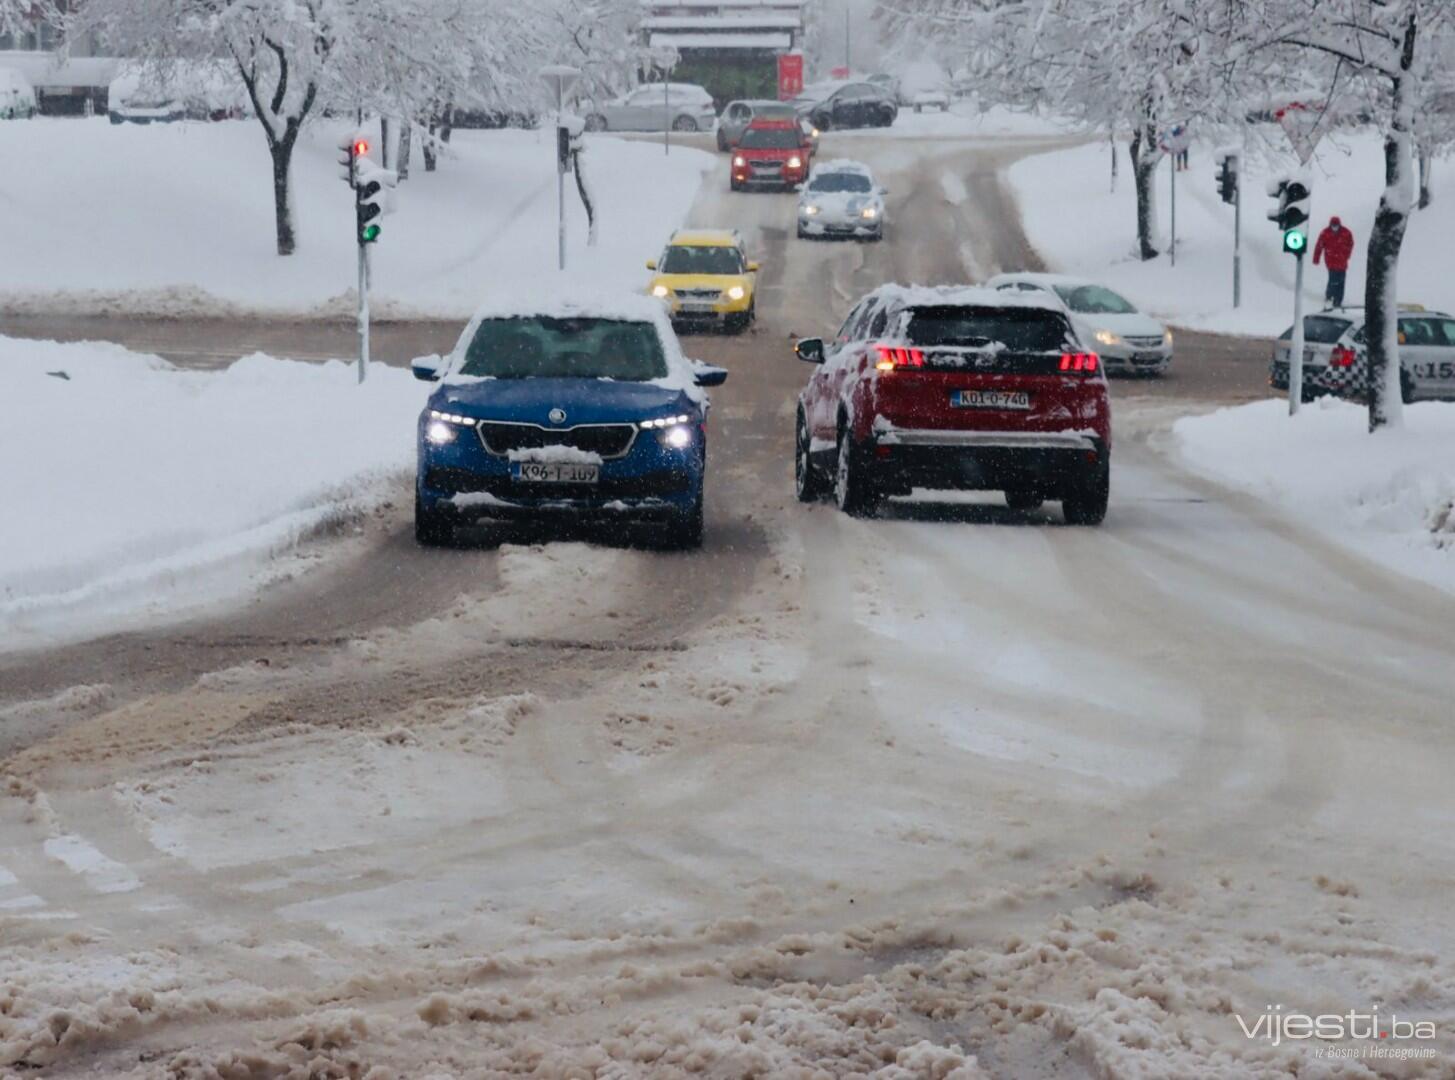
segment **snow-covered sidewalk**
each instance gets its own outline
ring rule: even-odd
[[[414,422],[427,391],[406,372],[375,364],[362,387],[344,363],[308,364],[252,355],[215,374],[180,371],[160,359],[104,343],[60,344],[0,338],[4,391],[0,396],[0,459],[25,466],[0,470],[0,648],[22,645],[76,622],[155,609],[174,614],[192,604],[246,587],[268,556],[334,517],[378,499],[384,478],[412,465]]]
[[[301,315],[352,312],[356,270],[352,197],[337,175],[336,141],[345,128],[333,120],[310,126],[299,141],[293,169],[299,249],[288,259],[276,256],[269,162],[256,121],[113,126],[100,120],[44,119],[0,126],[0,161],[24,164],[0,176],[0,201],[6,205],[5,258],[0,260],[0,310],[189,315],[260,311]],[[490,291],[505,285],[557,289],[565,282],[610,280],[629,287],[646,279],[644,261],[654,256],[691,207],[704,174],[719,165],[716,156],[677,145],[666,155],[658,143],[592,136],[584,158],[599,217],[599,244],[588,248],[586,218],[572,178],[568,177],[568,272],[557,271],[556,173],[552,131],[456,131],[437,172],[426,172],[418,149],[372,254],[375,314],[467,317]]]
[[[1195,471],[1274,503],[1328,537],[1360,551],[1391,570],[1455,591],[1455,405],[1428,402],[1407,407],[1405,427],[1367,435],[1367,411],[1360,405],[1324,398],[1290,418],[1283,400],[1262,401],[1176,421],[1172,429],[1179,454]]]
[[[1177,247],[1175,268],[1164,248],[1170,232],[1170,159],[1163,158],[1156,176],[1156,211],[1165,254],[1144,263],[1135,255],[1135,193],[1125,141],[1117,142],[1118,170],[1115,192],[1111,188],[1109,144],[1104,140],[1026,158],[1008,170],[1008,179],[1017,196],[1027,237],[1051,270],[1088,276],[1122,292],[1142,309],[1179,325],[1222,332],[1275,335],[1291,324],[1294,260],[1281,252],[1281,233],[1264,215],[1272,203],[1264,188],[1269,175],[1291,173],[1298,165],[1291,155],[1269,161],[1246,153],[1242,181],[1242,304],[1232,307],[1233,207],[1218,200],[1214,147],[1203,142],[1192,146],[1189,169],[1177,175]],[[1362,304],[1368,239],[1383,182],[1382,148],[1374,132],[1358,132],[1325,139],[1311,167],[1313,177],[1312,220],[1315,235],[1336,214],[1354,231],[1356,245],[1344,296],[1349,304]],[[1449,242],[1455,234],[1455,198],[1440,185],[1450,166],[1442,161],[1436,165],[1434,202],[1410,220],[1399,268],[1399,300],[1448,311],[1455,310],[1455,261]],[[1322,305],[1326,270],[1309,264],[1304,285],[1312,310]]]

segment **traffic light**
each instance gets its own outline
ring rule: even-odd
[[[1236,154],[1228,153],[1219,159],[1219,168],[1217,176],[1219,194],[1222,202],[1232,204],[1236,202],[1238,193],[1238,158]]]
[[[1286,178],[1270,182],[1267,193],[1277,199],[1277,205],[1266,215],[1283,230],[1283,250],[1301,258],[1307,249],[1307,223],[1309,219],[1309,204],[1311,196],[1311,187],[1308,181],[1296,178]]]
[[[346,136],[337,143],[339,153],[338,161],[340,178],[353,187],[356,180],[359,161],[367,156],[369,145],[368,140],[356,133]]]
[[[380,175],[384,170],[375,167],[365,159],[360,159],[357,169],[356,202],[357,238],[360,245],[375,242],[380,235],[381,227],[375,220],[382,214],[385,197],[383,179]]]

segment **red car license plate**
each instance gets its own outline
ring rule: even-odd
[[[951,399],[953,406],[961,407],[1012,410],[1030,410],[1030,393],[1023,391],[961,390],[953,393]]]

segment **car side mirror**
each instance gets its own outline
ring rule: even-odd
[[[728,371],[724,368],[706,364],[700,361],[693,361],[694,379],[696,385],[700,387],[714,387],[722,385],[728,376]]]
[[[646,269],[654,271],[657,270],[658,265],[657,260],[647,260],[645,264]]]
[[[423,381],[432,382],[439,381],[444,365],[443,359],[438,354],[415,358],[411,363],[411,369],[415,378]]]
[[[747,264],[747,272],[752,273],[758,272],[760,268],[760,264],[755,261],[749,261]]]
[[[812,337],[801,339],[795,343],[794,348],[795,353],[800,360],[816,364],[824,363],[824,344],[821,338]]]

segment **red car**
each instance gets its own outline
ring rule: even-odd
[[[1097,525],[1105,517],[1109,492],[1111,428],[1107,383],[1097,354],[1083,351],[1064,312],[1047,301],[983,288],[885,286],[855,304],[835,339],[801,338],[794,351],[817,368],[798,398],[795,475],[798,499],[811,502],[831,492],[841,510],[867,516],[887,496],[908,494],[912,488],[1002,490],[1012,509],[1035,510],[1045,499],[1060,500],[1067,523]]]
[[[788,190],[796,187],[807,178],[812,143],[796,120],[755,119],[742,134],[731,160],[730,187],[735,191],[764,186]]]

